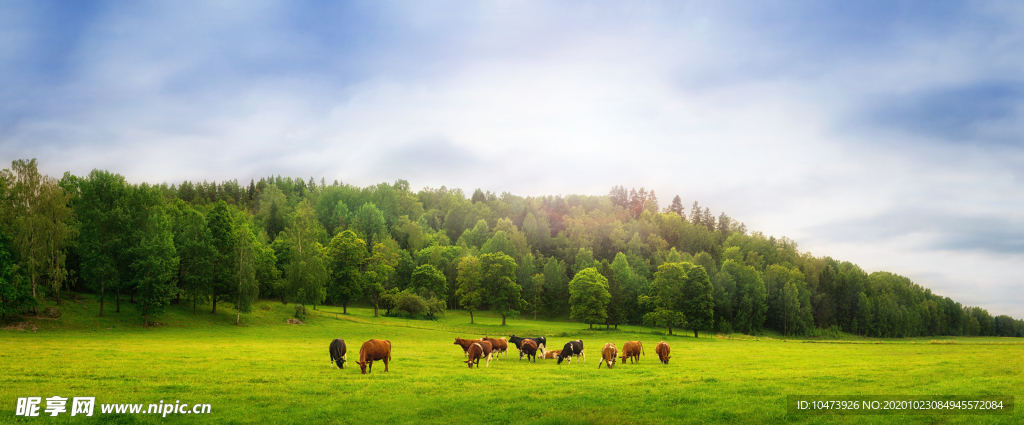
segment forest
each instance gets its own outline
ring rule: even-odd
[[[686,208],[678,195],[663,208],[654,192],[614,186],[608,194],[525,197],[474,190],[468,197],[461,189],[425,188],[415,193],[404,179],[365,187],[273,175],[241,185],[238,181],[136,184],[115,173],[97,169],[82,177],[66,173],[59,179],[40,174],[35,160],[15,160],[0,176],[0,312],[5,317],[38,313],[46,300],[61,306],[61,291],[92,294],[100,300],[99,316],[126,303],[138,311],[142,325],[148,325],[172,304],[190,305],[193,313],[217,312],[218,303],[232,305],[239,323],[259,297],[295,304],[297,316],[319,305],[374,307],[375,314],[430,318],[449,310],[490,311],[500,315],[575,321],[610,328],[626,323],[703,332],[759,334],[770,328],[784,335],[835,336],[842,332],[869,337],[969,336],[1024,337],[1024,320],[992,315],[983,308],[964,306],[898,275],[883,271],[867,272],[852,263],[799,251],[795,241],[754,232],[724,213],[716,215],[696,201]]]

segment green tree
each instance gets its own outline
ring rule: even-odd
[[[140,243],[132,248],[135,261],[130,265],[135,274],[135,286],[139,293],[138,304],[144,318],[144,326],[149,326],[148,318],[152,315],[160,315],[169,304],[175,290],[172,279],[178,266],[178,259],[173,241],[172,223],[162,208],[153,208],[148,210],[146,214],[147,218],[143,225]]]
[[[262,249],[251,228],[245,213],[239,213],[235,220],[235,239],[234,266],[236,284],[235,293],[236,325],[240,325],[240,314],[252,312],[252,305],[259,295],[259,282],[256,277],[260,253]]]
[[[375,307],[375,317],[378,317],[378,312],[382,293],[388,289],[386,286],[395,270],[395,266],[398,262],[399,256],[382,243],[379,243],[373,247],[373,254],[366,260],[366,269],[363,274],[363,294],[368,297]]]
[[[80,181],[80,202],[76,204],[77,214],[81,224],[79,249],[83,279],[99,294],[100,303],[99,316],[104,316],[104,302],[107,289],[118,288],[122,279],[119,265],[122,260],[123,244],[128,232],[127,219],[124,209],[127,203],[128,187],[122,176],[99,170],[93,170],[88,177]]]
[[[458,275],[457,279],[458,287],[456,294],[460,305],[470,313],[471,321],[471,325],[474,321],[473,312],[479,310],[483,307],[485,294],[485,289],[482,285],[482,273],[479,259],[474,256],[462,257],[458,264]]]
[[[179,199],[173,205],[172,211],[175,217],[173,230],[176,252],[179,256],[178,285],[185,295],[193,301],[193,313],[196,314],[196,307],[200,300],[205,302],[212,290],[213,270],[213,259],[217,252],[212,243],[212,238],[203,215],[186,202]]]
[[[673,326],[678,326],[685,321],[685,287],[687,279],[685,263],[665,263],[658,267],[652,286],[652,296],[642,298],[642,302],[655,306],[655,311],[644,315],[644,321],[648,323],[667,327],[671,336]]]
[[[319,241],[324,235],[324,230],[320,224],[315,218],[313,209],[309,201],[304,199],[296,210],[295,217],[291,227],[285,230],[283,236],[290,246],[291,256],[290,261],[285,270],[285,275],[290,287],[290,293],[294,300],[304,306],[311,304],[315,307],[325,300],[327,281],[329,277],[328,262],[324,250]]]
[[[446,299],[448,291],[445,276],[436,268],[429,264],[425,264],[418,267],[413,271],[410,284],[415,289],[425,289],[428,293],[428,297],[432,296],[439,299]]]
[[[347,314],[347,306],[351,301],[360,298],[362,291],[361,269],[364,263],[367,250],[365,241],[361,239],[351,230],[345,230],[335,235],[328,247],[328,256],[331,262],[331,284],[328,290],[328,299],[335,303],[341,303],[343,307],[343,314]]]
[[[607,305],[611,298],[608,288],[608,280],[598,272],[596,268],[590,267],[579,271],[569,284],[571,313],[569,317],[589,324],[593,330],[593,323],[603,323],[607,318]]]
[[[372,203],[366,203],[359,207],[356,211],[352,220],[351,229],[355,230],[358,235],[367,242],[368,246],[374,246],[382,241],[383,237],[387,230],[384,214]]]
[[[590,249],[583,248],[579,248],[572,266],[574,276],[584,269],[591,268],[595,268],[598,266],[598,262],[594,260],[593,253]]]
[[[688,322],[688,327],[694,331],[697,338],[699,330],[712,330],[714,323],[714,309],[713,288],[707,274],[702,266],[686,263],[682,263],[687,278],[683,287],[683,307],[682,311]]]
[[[232,215],[225,201],[218,201],[207,217],[207,223],[210,231],[212,244],[215,251],[211,259],[212,263],[213,276],[210,287],[210,298],[212,302],[211,314],[216,314],[216,306],[219,301],[230,301],[235,288],[235,281],[233,259],[236,238]]]
[[[65,249],[76,235],[76,231],[68,224],[72,218],[72,211],[69,205],[71,197],[52,177],[40,175],[37,169],[36,159],[13,161],[11,168],[3,170],[4,180],[11,183],[8,200],[4,204],[11,210],[7,213],[13,215],[14,248],[18,251],[24,273],[30,282],[33,299],[38,299],[37,287],[45,281],[50,287],[51,292],[60,305],[59,292],[68,275],[65,265],[66,256]]]
[[[29,288],[19,284],[19,280],[15,273],[14,251],[11,238],[0,229],[0,318],[4,318],[8,314],[15,314],[23,308],[34,305]]]
[[[511,314],[516,314],[522,305],[521,288],[515,281],[517,265],[512,257],[500,252],[480,255],[480,262],[483,281],[487,291],[491,309],[502,316],[502,325],[506,325],[506,317]]]

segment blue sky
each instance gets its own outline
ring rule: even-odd
[[[529,195],[581,193],[606,194],[613,184],[654,189],[664,205],[677,194],[745,222],[752,229],[797,240],[800,249],[907,276],[938,293],[995,313],[1024,317],[1024,60],[1024,6],[1013,2],[684,2],[680,1],[306,2],[10,2],[0,6],[0,161],[37,157],[44,172],[59,177],[65,170],[82,176],[95,167],[118,172],[134,182],[241,179],[278,174],[364,185],[406,178],[414,188],[445,186]]]

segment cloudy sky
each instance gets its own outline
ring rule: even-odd
[[[942,295],[1001,314],[1024,318],[1024,54],[1024,6],[1019,2],[920,2],[538,1],[278,2],[248,0],[233,2],[78,2],[4,1],[0,7],[0,161],[38,157],[43,173],[85,175],[94,167],[121,173],[133,182],[248,179],[276,174],[364,185],[406,178],[414,188],[445,186],[529,195],[606,194],[614,184],[655,190],[664,206],[677,194],[745,222],[749,228],[796,240],[801,250],[857,263],[868,271],[886,270],[902,274]]]

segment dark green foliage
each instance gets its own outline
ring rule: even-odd
[[[608,280],[598,272],[596,268],[590,267],[579,271],[569,284],[571,313],[569,317],[589,324],[592,330],[594,323],[604,323],[607,319],[607,305],[611,298],[608,288]]]
[[[423,289],[430,296],[441,299],[446,299],[448,293],[448,289],[445,277],[437,268],[429,264],[425,264],[416,268],[413,272],[411,278],[410,287],[416,290]]]
[[[145,320],[144,324],[148,327],[150,315],[160,315],[169,304],[175,289],[172,279],[178,267],[178,259],[174,245],[171,221],[162,208],[154,207],[146,210],[146,218],[140,230],[141,238],[138,245],[132,248],[134,259],[131,267],[135,274],[134,280],[138,293],[138,305]]]
[[[506,317],[511,314],[516,314],[523,304],[521,296],[521,287],[516,282],[516,264],[513,258],[503,253],[499,252],[480,255],[480,264],[482,280],[491,309],[502,316],[502,325],[506,323]]]

